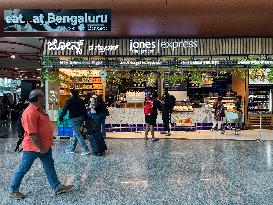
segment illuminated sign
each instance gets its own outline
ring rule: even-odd
[[[111,31],[111,9],[88,9],[90,10],[82,9],[53,9],[49,10],[33,9],[11,9],[4,11],[4,31],[9,32],[30,32],[43,31],[48,32],[55,31],[53,32],[83,31]]]
[[[47,45],[47,49],[50,51],[63,51],[65,50],[76,51],[76,54],[82,55],[83,51],[84,40],[74,41],[58,41],[57,39],[53,39],[52,43],[51,41],[50,41],[46,43]],[[114,51],[118,49],[119,45],[112,45],[106,46],[98,44],[93,44],[88,47],[89,51],[98,51],[99,53],[103,53],[107,51]]]
[[[264,60],[258,61],[244,61],[246,60],[238,61],[232,61],[228,60],[220,61],[222,60],[202,61],[175,61],[153,60],[147,60],[141,59],[143,60],[118,60],[120,61],[112,60],[103,61],[101,60],[93,60],[75,61],[71,61],[61,60],[53,64],[55,65],[68,66],[74,65],[81,66],[132,66],[136,67],[149,66],[175,66],[180,67],[197,66],[208,66],[206,65],[214,66],[221,65],[240,66],[262,65],[268,65],[272,66],[273,65],[273,61]]]

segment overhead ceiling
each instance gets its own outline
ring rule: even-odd
[[[32,36],[57,37],[55,36],[64,37],[81,37],[85,36],[92,37],[107,37],[150,36],[193,37],[236,37],[240,36],[245,37],[273,37],[273,31],[272,27],[273,17],[273,0],[57,0],[46,0],[42,1],[26,0],[1,0],[0,9],[1,10],[0,23],[3,23],[3,10],[9,8],[28,9],[26,8],[39,9],[98,9],[107,8],[112,10],[112,30],[101,32],[62,32],[24,33],[5,33],[1,31],[0,36]]]
[[[6,77],[14,79],[25,79],[23,80],[35,79],[39,76],[40,70],[36,70],[40,68],[40,57],[42,40],[40,38],[28,37],[5,37],[0,39],[0,77]],[[15,58],[10,58],[13,54]]]

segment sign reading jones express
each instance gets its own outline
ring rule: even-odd
[[[10,10],[4,10],[4,31],[25,32],[30,32],[43,31],[47,32],[55,31],[53,32],[82,31],[111,31],[111,9],[91,9],[87,10],[83,9],[64,9],[66,10],[58,9],[49,10],[33,9],[12,9]]]

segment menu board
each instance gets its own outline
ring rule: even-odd
[[[171,91],[186,91],[187,89],[187,82],[186,80],[182,82],[177,83],[175,86],[171,86],[170,82],[166,80],[165,79],[163,83],[164,88],[168,88],[170,92]]]

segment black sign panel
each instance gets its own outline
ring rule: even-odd
[[[4,11],[4,32],[58,32],[81,31],[111,31],[111,9],[48,9],[44,10],[40,9],[11,9]]]
[[[44,40],[43,55],[48,56],[61,56],[59,55],[68,56],[194,56],[228,55],[259,55],[264,54],[273,55],[273,38],[229,38],[223,39],[219,38],[205,39],[177,38],[130,38],[62,38],[48,38]],[[212,61],[208,60],[204,63],[198,60],[194,63],[189,63],[183,64],[184,66],[193,65],[217,65],[216,61]],[[231,67],[233,62],[231,60]]]

